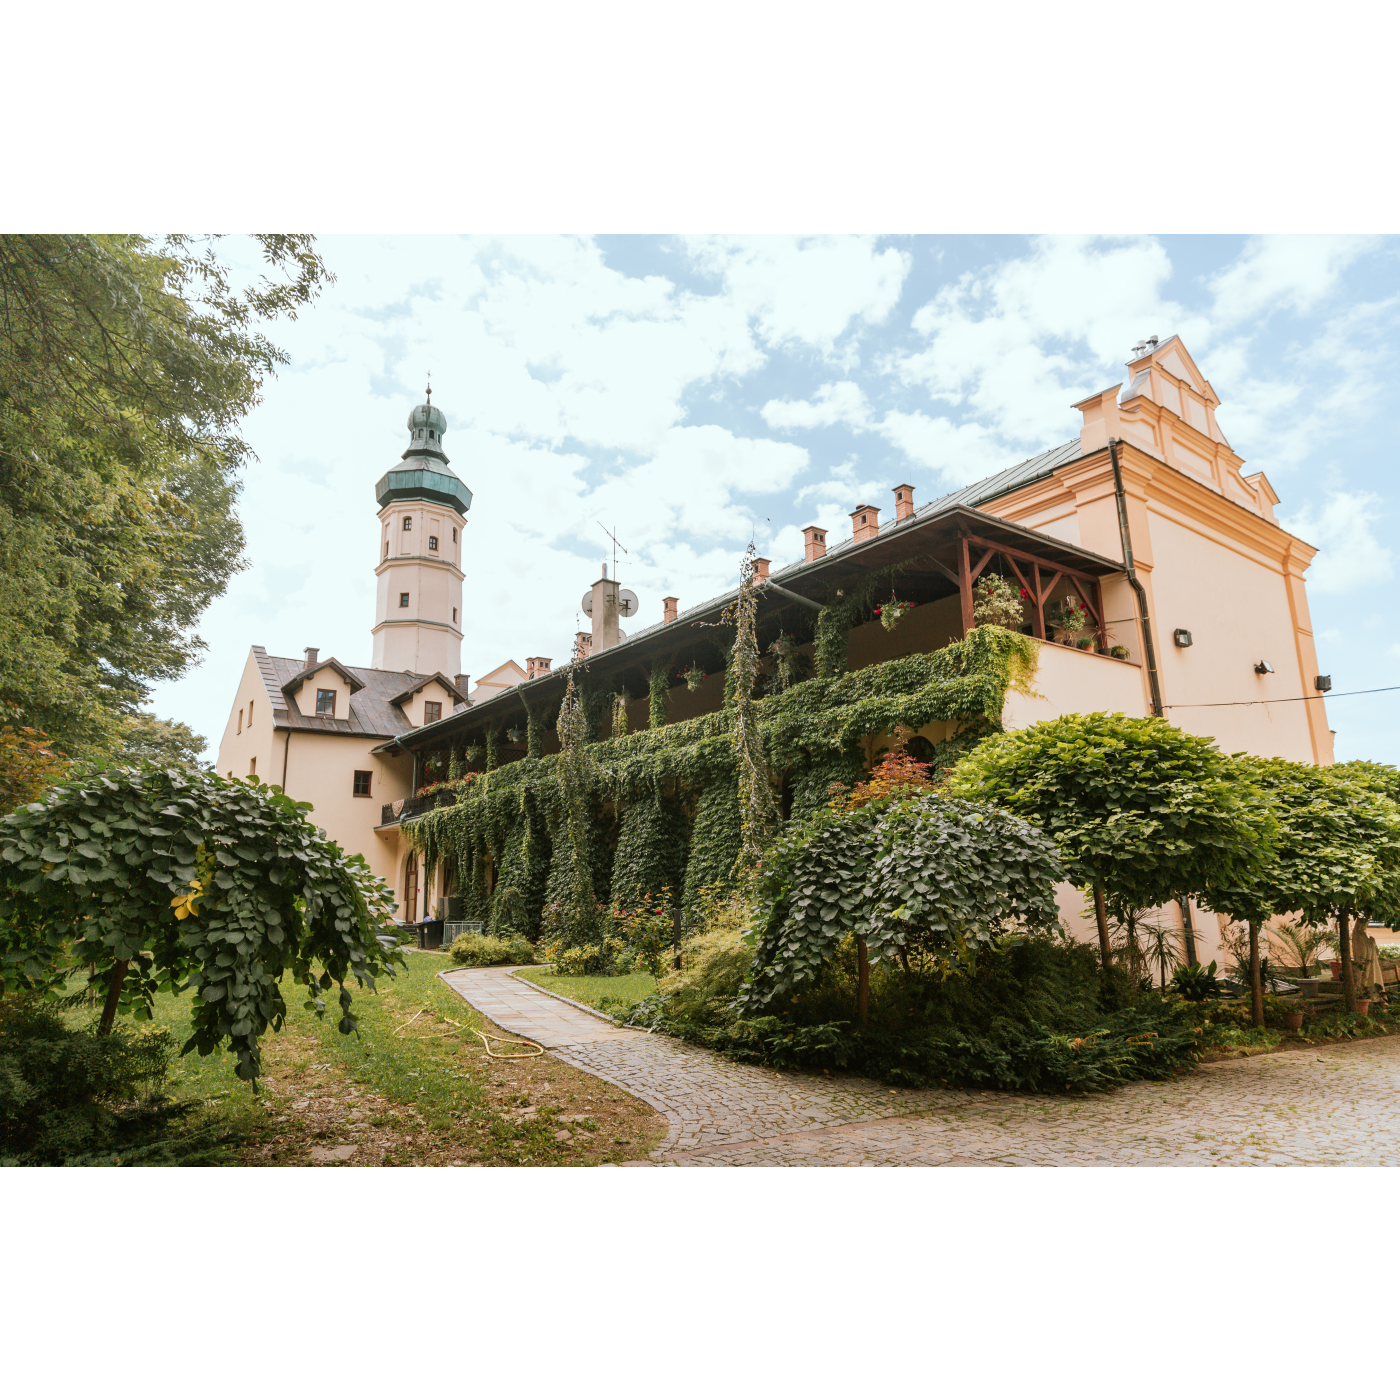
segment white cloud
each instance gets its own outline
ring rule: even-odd
[[[761,408],[762,416],[771,428],[805,428],[830,427],[840,422],[861,428],[869,421],[869,411],[863,390],[852,381],[847,380],[821,385],[813,400],[770,400]]]
[[[774,347],[793,340],[830,354],[853,320],[872,325],[883,322],[896,305],[911,262],[907,254],[892,248],[877,251],[873,237],[772,237],[728,238],[714,237],[686,239],[686,244],[698,266],[721,281],[728,301],[753,320],[764,343]]]
[[[1311,313],[1318,303],[1337,288],[1342,274],[1351,263],[1375,246],[1378,240],[1364,237],[1310,235],[1302,236],[1271,236],[1252,239],[1239,259],[1208,281],[1214,297],[1212,320],[1221,325],[1234,324],[1285,309],[1304,315]]]
[[[1372,526],[1385,517],[1377,509],[1382,500],[1370,492],[1332,492],[1320,512],[1309,506],[1280,522],[1289,532],[1318,547],[1319,552],[1308,571],[1307,579],[1311,593],[1344,593],[1390,580],[1394,574],[1394,552],[1377,539]]]

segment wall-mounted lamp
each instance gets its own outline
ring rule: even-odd
[[[1254,666],[1255,672],[1261,675],[1274,673],[1274,669],[1270,663],[1266,660],[1260,660]]]
[[[1315,677],[1315,688],[1320,692],[1329,692],[1332,688],[1332,679],[1330,675],[1319,675]]]
[[[1173,631],[1173,638],[1174,644],[1178,647],[1184,648],[1191,647],[1193,643],[1192,633],[1188,630],[1183,628],[1178,628]]]

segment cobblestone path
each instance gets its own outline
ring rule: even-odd
[[[1214,1064],[1170,1084],[1136,1084],[1108,1095],[1074,1099],[937,1090],[893,1092],[867,1080],[783,1073],[732,1063],[699,1047],[622,1028],[529,986],[500,969],[463,970],[441,974],[452,988],[505,1030],[541,1042],[557,1057],[618,1085],[667,1115],[672,1131],[653,1155],[657,1166],[869,1166],[1400,1165],[1400,1036]]]

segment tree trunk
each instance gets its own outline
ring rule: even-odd
[[[112,968],[108,991],[101,1016],[97,1033],[100,1037],[110,1035],[113,1026],[126,970],[128,966],[128,960],[123,960],[116,963]]]
[[[1096,885],[1093,890],[1095,915],[1101,952],[1102,965],[1105,971],[1111,964],[1112,956],[1105,902],[1105,895],[1102,887]]]
[[[1262,1028],[1264,1024],[1263,996],[1259,942],[1259,924],[1251,921],[1249,925],[1250,953],[1250,977],[1252,1000],[1253,1023],[1256,1028]]]
[[[1188,966],[1198,965],[1199,961],[1196,946],[1194,929],[1188,900],[1183,899],[1178,901],[1183,921],[1183,949]]]
[[[858,936],[856,940],[858,965],[857,1020],[863,1027],[868,1021],[869,997],[869,965],[867,945],[864,939]]]
[[[1338,912],[1339,939],[1344,1001],[1345,1008],[1348,1013],[1354,1013],[1356,1008],[1356,998],[1353,977],[1352,951],[1348,911],[1342,910]]]

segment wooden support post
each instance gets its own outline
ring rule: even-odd
[[[1035,636],[1043,641],[1047,639],[1044,611],[1044,595],[1041,585],[1041,578],[1039,564],[1033,564],[1033,572],[1034,585],[1033,590]]]
[[[960,541],[959,566],[959,584],[961,600],[963,631],[964,637],[974,627],[973,611],[974,613],[971,570],[968,539],[964,536]]]
[[[1097,615],[1096,635],[1099,643],[1099,650],[1106,654],[1109,646],[1106,625],[1106,611],[1103,600],[1101,581],[1095,579],[1093,586],[1094,598]]]

